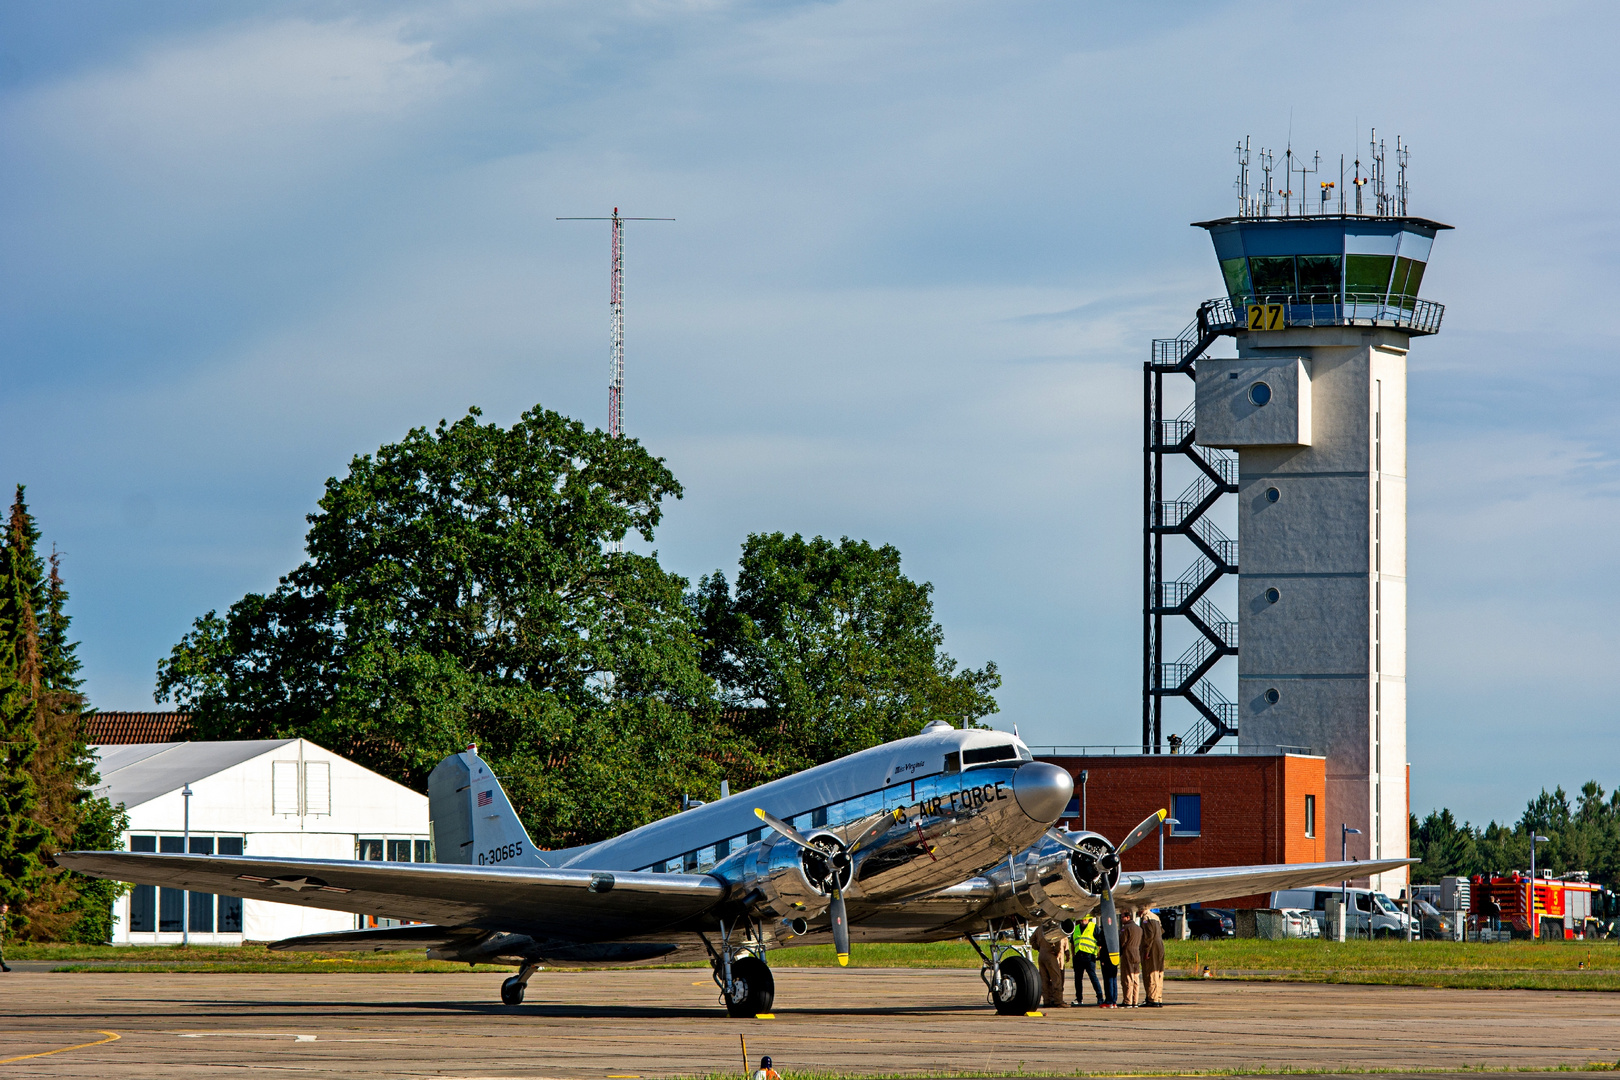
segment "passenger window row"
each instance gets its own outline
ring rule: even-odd
[[[837,827],[899,807],[910,806],[915,801],[957,789],[963,782],[957,770],[948,770],[947,774],[936,774],[913,781],[907,781],[798,814],[785,820],[797,830]],[[704,873],[733,853],[763,838],[765,830],[756,828],[744,834],[640,868],[642,872],[665,873]],[[961,759],[968,767],[1006,760],[1017,760],[1023,757],[1013,744],[970,749],[962,753]]]

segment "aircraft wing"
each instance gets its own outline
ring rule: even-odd
[[[710,875],[603,872],[535,867],[486,867],[451,864],[81,851],[57,854],[57,864],[93,877],[436,924],[441,927],[477,927],[528,935],[538,940],[607,941],[679,928],[726,899],[728,886]]]
[[[1121,874],[1114,898],[1121,908],[1177,906],[1309,886],[1331,884],[1405,866],[1421,861],[1416,859],[1388,859],[1366,861],[1257,865],[1149,871]]]

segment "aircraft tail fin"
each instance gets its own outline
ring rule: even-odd
[[[449,756],[438,764],[429,776],[430,829],[437,862],[478,865],[548,866],[537,850],[491,769],[478,755],[475,746],[466,751]]]

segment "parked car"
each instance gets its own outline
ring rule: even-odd
[[[1231,937],[1235,935],[1235,920],[1231,911],[1226,909],[1191,907],[1188,911],[1189,937],[1199,940],[1213,940]]]
[[[1451,914],[1443,913],[1425,899],[1418,898],[1414,901],[1421,924],[1421,935],[1424,939],[1437,940],[1452,940],[1454,936]]]
[[[1271,906],[1275,908],[1301,908],[1310,912],[1322,935],[1326,933],[1326,906],[1328,897],[1349,893],[1350,909],[1346,924],[1347,937],[1406,937],[1412,920],[1387,895],[1367,889],[1319,887],[1310,889],[1281,890],[1271,894]]]
[[[1320,938],[1321,931],[1311,911],[1299,908],[1280,909],[1285,921],[1284,934],[1289,938]]]

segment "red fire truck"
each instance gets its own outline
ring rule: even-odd
[[[1555,878],[1539,873],[1533,883],[1528,874],[1516,872],[1510,876],[1500,877],[1477,875],[1471,879],[1471,917],[1479,929],[1511,928],[1516,935],[1546,938],[1578,939],[1599,932],[1593,904],[1602,892],[1601,886],[1589,882],[1584,871]]]

